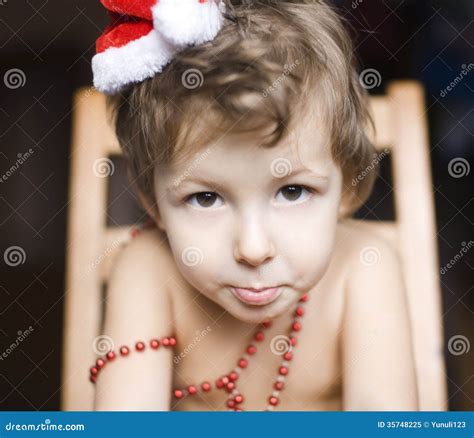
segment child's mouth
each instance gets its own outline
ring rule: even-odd
[[[255,289],[251,288],[246,288],[232,287],[230,288],[232,292],[238,299],[246,304],[251,305],[255,305],[260,306],[268,304],[276,300],[281,294],[283,289],[280,285],[275,287]]]

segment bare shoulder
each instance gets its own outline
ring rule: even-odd
[[[339,253],[344,247],[344,311],[342,336],[343,370],[345,386],[343,403],[345,410],[412,410],[417,408],[417,388],[414,364],[409,307],[404,282],[400,259],[395,248],[388,240],[377,233],[370,222],[356,221],[351,220],[341,224],[338,234]]]

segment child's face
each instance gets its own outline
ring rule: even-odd
[[[229,134],[185,162],[177,163],[171,168],[156,168],[155,183],[160,227],[166,231],[175,260],[181,273],[192,286],[240,320],[252,323],[279,316],[319,282],[327,269],[334,244],[341,198],[342,178],[340,169],[334,162],[324,136],[311,124],[302,120],[298,127],[278,145],[268,148],[261,147],[255,134]],[[240,290],[235,288],[260,288],[279,287],[275,290],[261,291]]]

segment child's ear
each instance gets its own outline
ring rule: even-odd
[[[352,214],[352,205],[350,196],[345,192],[343,192],[339,205],[338,214],[338,219],[343,219],[351,216]]]
[[[152,200],[141,192],[137,190],[138,196],[143,207],[150,217],[154,220],[156,224],[161,230],[165,231],[165,230],[158,207],[156,201]]]

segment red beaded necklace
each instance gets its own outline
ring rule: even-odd
[[[274,384],[274,389],[268,400],[267,411],[273,410],[279,404],[279,396],[285,385],[286,377],[289,371],[289,366],[293,356],[292,350],[297,344],[296,333],[300,331],[302,327],[300,320],[304,314],[303,304],[308,301],[310,295],[304,294],[300,299],[295,310],[288,337],[275,337],[280,346],[276,345],[274,353],[282,355],[283,359],[278,369],[278,375]],[[225,390],[228,394],[227,407],[232,411],[243,411],[242,404],[245,400],[244,396],[237,387],[237,381],[242,371],[247,368],[250,357],[256,354],[258,348],[251,342],[246,348],[246,351],[238,361],[236,366],[228,373],[218,378],[215,382],[215,389]],[[198,385],[189,385],[185,388],[173,390],[173,394],[176,399],[182,399],[188,396],[193,396],[199,393],[207,393],[213,388],[210,382],[205,381]],[[95,384],[99,373],[107,363],[115,360],[118,356],[114,351],[110,351],[102,358],[97,359],[96,364],[90,368],[90,381]],[[149,343],[151,350],[157,350],[160,346],[167,347],[174,347],[177,342],[175,337],[164,337],[160,340],[152,339]],[[264,330],[271,326],[271,321],[263,321],[256,329],[253,338],[257,343],[264,340]],[[120,357],[127,357],[132,350],[126,346],[119,348]],[[143,352],[146,348],[145,343],[140,341],[135,344],[135,352]],[[284,351],[281,350],[281,345],[284,345]]]
[[[269,411],[274,409],[279,402],[280,393],[284,389],[286,377],[289,371],[289,366],[293,356],[292,349],[297,343],[296,333],[300,331],[302,327],[300,320],[304,313],[304,309],[302,305],[309,299],[309,295],[306,294],[301,297],[294,313],[294,317],[289,330],[289,336],[284,338],[275,337],[275,339],[282,341],[281,345],[285,345],[284,350],[280,352],[281,348],[276,347],[274,353],[282,355],[283,359],[278,369],[278,375],[274,384],[274,389],[268,400],[268,404],[265,410]],[[242,404],[245,400],[244,396],[239,390],[237,386],[237,381],[243,369],[247,368],[249,358],[257,353],[257,349],[254,344],[250,343],[242,357],[237,362],[237,366],[228,373],[218,378],[215,382],[216,389],[225,390],[228,394],[227,405],[230,411],[243,411]],[[195,395],[201,390],[201,392],[209,392],[212,388],[212,386],[207,380],[199,385],[190,385],[183,389],[174,389],[174,397],[178,399]],[[265,321],[258,326],[252,338],[257,342],[262,342],[264,339],[264,329],[271,327],[271,321]]]
[[[276,342],[275,354],[282,355],[283,359],[278,369],[278,375],[273,386],[274,390],[268,399],[268,404],[264,410],[271,411],[278,405],[280,393],[284,389],[286,377],[289,371],[289,366],[293,356],[292,350],[297,344],[296,333],[300,331],[302,326],[300,321],[304,314],[303,304],[309,300],[309,294],[304,294],[299,300],[290,327],[288,337],[275,337]],[[247,347],[245,352],[237,362],[237,366],[228,373],[218,378],[215,382],[215,389],[224,390],[228,393],[227,406],[230,411],[243,411],[242,404],[245,399],[243,394],[238,390],[237,381],[242,371],[247,368],[249,358],[257,353],[257,347],[251,343]],[[126,346],[122,346],[119,350],[119,356],[113,351],[109,351],[105,356],[97,359],[95,365],[90,368],[90,381],[95,384],[99,373],[107,363],[113,361],[118,357],[127,357],[133,350]],[[213,388],[210,382],[205,381],[198,385],[189,385],[185,388],[173,389],[173,395],[177,400],[200,393],[207,393]],[[175,336],[150,340],[149,345],[152,350],[157,350],[160,346],[173,348],[177,343]],[[253,339],[258,343],[264,340],[264,330],[271,326],[271,321],[265,321],[257,326]],[[136,237],[144,229],[157,227],[150,219],[140,227],[132,229],[131,233],[132,237]],[[145,352],[146,346],[144,342],[140,341],[135,344],[135,352]],[[283,351],[280,349],[283,344]]]

